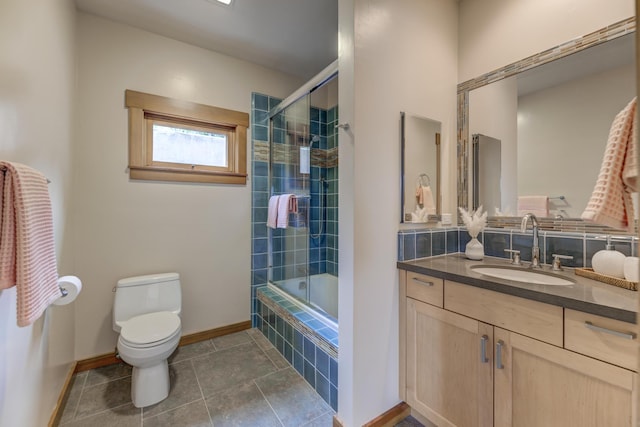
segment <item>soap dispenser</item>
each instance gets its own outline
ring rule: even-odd
[[[611,237],[610,234],[607,238],[606,248],[595,253],[592,259],[592,266],[595,272],[601,274],[623,279],[624,277],[624,262],[626,257],[623,253],[616,251],[614,246],[611,243]]]

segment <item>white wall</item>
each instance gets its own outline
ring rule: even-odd
[[[0,159],[27,164],[41,171],[52,181],[49,187],[53,209],[55,242],[59,275],[75,274],[69,237],[71,196],[73,123],[75,6],[71,0],[38,0],[27,2],[19,0],[3,0],[0,4]],[[46,425],[51,415],[66,375],[74,358],[74,311],[73,306],[51,307],[32,326],[20,328],[16,324],[16,288],[0,290],[0,426],[38,427]]]
[[[635,15],[634,0],[461,0],[459,19],[460,36],[459,55],[459,82],[462,82],[586,34]]]
[[[78,249],[77,270],[85,284],[85,289],[77,301],[76,358],[81,359],[113,351],[117,336],[111,328],[112,289],[119,278],[156,272],[176,271],[181,274],[183,299],[183,333],[187,334],[248,320],[250,316],[250,262],[251,204],[250,181],[244,186],[186,184],[129,180],[127,170],[127,111],[124,106],[124,90],[129,89],[242,111],[250,112],[252,90],[284,98],[303,83],[298,79],[219,54],[86,14],[79,13],[77,26],[78,71],[77,169],[75,174],[76,218],[74,242]],[[249,154],[251,134],[247,138]]]
[[[625,66],[523,96],[518,99],[518,168],[518,195],[531,195],[566,196],[566,204],[557,200],[551,200],[551,216],[560,213],[569,217],[580,217],[588,202],[596,182],[604,154],[610,127],[614,118],[628,103],[635,94],[635,67]]]
[[[355,148],[353,131],[338,130],[337,135],[339,147],[339,180],[340,184],[338,198],[339,242],[339,284],[338,288],[339,300],[338,310],[339,314],[339,349],[338,360],[339,364],[338,377],[338,412],[336,416],[340,419],[345,427],[352,426],[356,414],[353,406],[357,391],[361,388],[356,382],[354,372],[356,349],[353,338],[357,324],[354,315],[355,291],[354,281],[355,277],[355,203],[354,199],[355,177]],[[340,122],[354,125],[355,103],[355,0],[340,0],[338,4],[339,64],[339,110]]]
[[[442,122],[443,151],[452,156],[456,142],[457,3],[453,0],[444,2],[439,0],[357,0],[340,2],[340,117],[351,125],[350,132],[340,131],[340,339],[339,418],[348,426],[362,425],[398,403],[398,317],[397,232],[400,220],[400,189],[398,183],[400,167],[399,112],[408,111]],[[456,191],[451,181],[445,182],[444,191]],[[451,171],[452,163],[443,173],[446,178]]]

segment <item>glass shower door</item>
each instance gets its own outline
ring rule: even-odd
[[[310,199],[309,177],[310,165],[309,131],[310,117],[309,95],[301,98],[271,118],[270,123],[270,196],[293,194],[297,203],[297,212],[288,213],[287,228],[269,229],[270,258],[269,281],[291,295],[308,303],[309,299],[309,240],[308,219]]]

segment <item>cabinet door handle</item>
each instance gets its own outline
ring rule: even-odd
[[[585,321],[585,327],[594,331],[599,332],[610,334],[616,336],[627,339],[632,340],[636,338],[636,334],[632,332],[622,332],[603,327],[595,325],[589,321]]]
[[[487,349],[488,336],[484,334],[481,338],[481,363],[488,363],[489,361],[487,355],[486,349]]]
[[[499,340],[496,344],[496,350],[495,363],[496,369],[504,369],[504,366],[502,362],[502,351],[504,344],[503,340]]]
[[[434,282],[430,281],[425,281],[414,277],[412,280],[423,285],[431,287],[432,286],[434,286]]]

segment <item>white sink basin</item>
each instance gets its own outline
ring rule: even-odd
[[[469,267],[476,272],[491,277],[520,282],[536,284],[560,286],[571,285],[575,283],[575,281],[559,275],[538,270],[527,269],[523,267],[516,267],[497,265],[484,265],[480,264]]]

